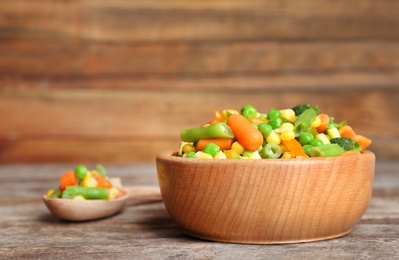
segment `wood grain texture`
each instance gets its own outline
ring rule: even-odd
[[[21,37],[31,36],[52,37],[69,37],[81,39],[92,39],[104,41],[130,41],[143,42],[184,40],[191,41],[203,40],[272,39],[288,40],[301,38],[305,40],[312,39],[368,39],[373,38],[398,39],[398,34],[393,33],[398,28],[399,20],[397,15],[398,5],[395,1],[363,1],[361,5],[356,1],[345,1],[323,2],[313,0],[302,3],[293,0],[281,1],[276,0],[272,1],[232,1],[204,2],[199,0],[186,2],[177,0],[164,2],[159,0],[148,1],[141,3],[134,1],[56,1],[46,0],[33,3],[27,0],[14,1],[8,0],[2,2],[1,10],[5,15],[0,21],[0,26],[5,27],[0,36],[12,34]]]
[[[357,131],[375,140],[372,148],[379,159],[399,159],[398,146],[388,145],[399,143],[399,121],[396,115],[399,99],[399,5],[394,1],[342,1],[326,2],[314,1],[300,2],[291,0],[281,1],[219,1],[215,2],[193,1],[119,1],[5,0],[0,4],[0,119],[0,163],[13,162],[55,162],[104,161],[111,162],[154,161],[155,155],[164,150],[174,149],[177,145],[179,132],[183,129],[193,127],[208,121],[214,109],[233,108],[238,109],[243,105],[252,104],[262,109],[290,107],[299,103],[314,103],[337,118],[348,120]]]
[[[375,158],[373,153],[369,152],[359,155],[323,158],[280,160],[227,160],[185,159],[166,152],[157,157],[158,178],[162,196],[166,209],[171,216],[183,229],[187,234],[206,240],[250,244],[275,244],[305,242],[330,239],[346,235],[359,221],[367,209],[371,196],[374,178]]]
[[[338,239],[322,241],[315,243],[291,244],[276,246],[230,244],[226,243],[207,242],[185,235],[180,227],[171,219],[162,203],[154,203],[129,206],[119,214],[107,219],[78,223],[71,223],[59,220],[50,214],[40,199],[47,190],[57,184],[59,174],[68,169],[73,169],[74,164],[0,165],[0,182],[3,186],[0,190],[0,225],[2,236],[0,236],[0,258],[9,259],[28,259],[81,258],[114,259],[131,259],[132,257],[140,259],[238,259],[353,259],[395,259],[399,252],[399,176],[397,172],[398,162],[377,162],[373,194],[368,210],[360,222],[351,233]],[[137,185],[158,185],[155,164],[105,164],[109,172],[116,176],[121,176],[126,186]]]
[[[319,104],[323,111],[335,116],[338,121],[345,120],[358,132],[373,139],[374,143],[370,149],[374,150],[379,158],[394,158],[399,155],[398,146],[390,145],[397,143],[399,121],[393,115],[399,100],[399,92],[385,91],[371,89],[363,92],[361,99],[356,91],[302,92],[297,94],[268,90],[245,93],[236,91],[230,93],[220,92],[183,92],[173,91],[163,92],[124,90],[117,91],[104,90],[55,89],[50,91],[38,89],[28,89],[16,90],[9,88],[0,90],[0,112],[3,122],[0,126],[0,158],[1,162],[58,161],[114,161],[118,162],[153,161],[157,153],[177,147],[179,142],[179,134],[182,129],[194,127],[208,121],[212,116],[212,111],[221,108],[231,108],[238,109],[249,102],[261,111],[273,107],[286,108],[298,103],[308,103]],[[207,108],[202,107],[205,101]]]
[[[44,39],[40,38],[26,39],[3,39],[0,43],[0,62],[1,74],[24,74],[24,78],[31,79],[45,76],[53,80],[69,78],[75,74],[78,79],[92,78],[96,76],[103,79],[119,77],[142,78],[146,79],[155,77],[167,80],[168,77],[183,77],[184,75],[192,77],[216,77],[227,76],[236,74],[252,76],[288,74],[286,76],[315,73],[323,75],[357,73],[391,73],[393,78],[398,74],[399,64],[399,48],[396,41],[371,40],[367,41],[355,40],[332,42],[324,40],[312,41],[281,41],[273,40],[255,41],[187,42],[183,41],[167,43],[156,42],[152,43],[144,43],[84,41],[69,39]]]

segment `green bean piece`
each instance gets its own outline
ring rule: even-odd
[[[75,171],[74,169],[75,174],[78,179],[83,180],[86,176],[88,172],[88,169],[83,165],[78,165],[77,167],[76,165]]]
[[[266,123],[262,123],[258,125],[258,129],[262,134],[265,139],[268,135],[269,136],[273,129],[272,126]]]
[[[312,157],[321,157],[338,156],[342,154],[345,150],[337,144],[324,144],[310,149],[309,154]]]
[[[242,107],[241,112],[241,116],[242,114],[245,118],[249,119],[257,117],[258,112],[257,112],[256,108],[250,105],[245,105],[247,106]]]
[[[282,152],[282,150],[280,146],[274,143],[268,143],[262,148],[259,154],[264,159],[275,159],[280,157]]]
[[[182,130],[180,134],[180,137],[182,141],[187,142],[195,142],[201,139],[216,138],[234,138],[234,135],[231,129],[227,124],[220,122],[208,126],[196,128]]]
[[[213,157],[221,150],[219,146],[213,143],[209,143],[204,147],[203,152],[208,154],[212,156]]]
[[[305,131],[308,133],[312,134],[314,138],[317,134],[319,134],[316,128],[312,126],[311,126]]]
[[[308,108],[310,109],[306,109],[303,113],[298,116],[296,121],[295,122],[294,126],[294,130],[296,137],[299,137],[300,135],[301,134],[307,130],[316,116],[316,111],[312,108]]]
[[[107,188],[84,187],[81,186],[67,186],[65,190],[64,190],[62,194],[62,198],[67,199],[72,199],[77,196],[82,196],[86,199],[101,199],[105,200],[109,199],[109,189]]]

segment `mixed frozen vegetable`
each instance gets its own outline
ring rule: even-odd
[[[97,165],[96,169],[90,171],[83,165],[78,165],[75,169],[66,172],[60,176],[60,185],[54,190],[49,190],[46,196],[50,198],[77,199],[95,199],[108,200],[117,198],[123,196],[124,194],[122,190],[122,183],[120,178],[108,178],[106,169],[101,165]]]
[[[214,119],[200,127],[182,130],[180,134],[181,143],[179,147],[178,156],[189,158],[240,159],[296,158],[336,156],[359,154],[369,146],[372,141],[363,135],[356,134],[352,128],[344,121],[337,123],[332,116],[321,112],[318,107],[307,104],[301,104],[289,109],[271,109],[266,113],[260,113],[254,106],[246,105],[239,111],[228,109],[214,111]]]

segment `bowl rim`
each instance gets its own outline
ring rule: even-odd
[[[205,165],[218,163],[222,165],[225,164],[231,164],[244,165],[251,164],[255,165],[264,164],[288,164],[299,163],[314,164],[331,162],[342,161],[353,161],[355,157],[359,159],[361,158],[370,157],[368,158],[375,161],[375,155],[372,151],[368,150],[363,151],[359,154],[355,154],[344,156],[315,157],[303,158],[299,158],[259,159],[248,160],[232,159],[216,159],[194,158],[187,158],[176,156],[178,151],[172,150],[168,150],[160,153],[155,157],[157,162],[161,161],[174,162],[180,164],[196,164],[200,163]]]

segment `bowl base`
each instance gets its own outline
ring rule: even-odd
[[[252,240],[228,239],[213,237],[204,236],[199,234],[194,234],[186,230],[183,230],[184,233],[192,237],[193,237],[204,240],[215,242],[231,243],[240,244],[282,244],[305,243],[314,242],[333,239],[337,238],[342,237],[348,234],[352,231],[352,228],[348,230],[341,233],[328,236],[320,237],[316,237],[300,239],[286,240]]]

